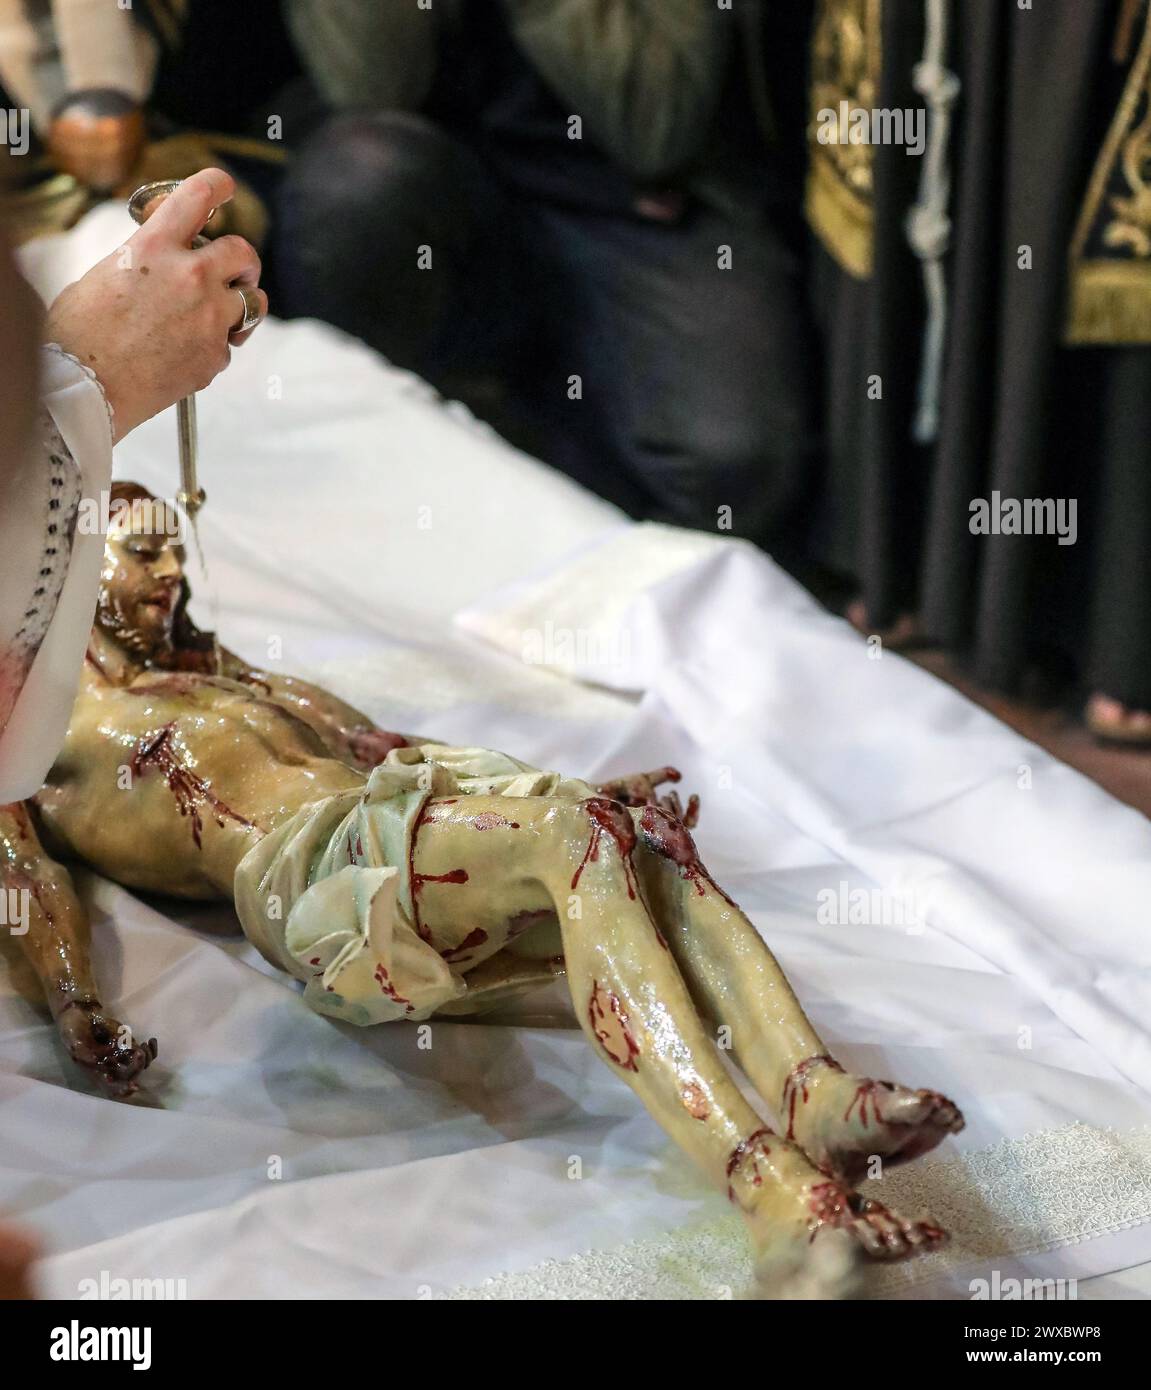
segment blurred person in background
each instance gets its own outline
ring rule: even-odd
[[[10,161],[6,202],[11,233],[16,240],[72,226],[100,197],[126,197],[136,186],[159,179],[180,178],[227,160],[238,183],[234,198],[207,230],[210,237],[233,231],[260,245],[267,227],[262,201],[275,181],[291,131],[285,131],[283,90],[299,73],[279,9],[265,0],[138,0],[127,6],[112,0],[0,0],[0,105],[8,111],[7,154],[22,156]]]
[[[284,0],[300,57],[334,115],[303,146],[283,185],[274,240],[284,312],[325,318],[475,405],[464,381],[495,373],[543,457],[635,514],[786,545],[808,501],[815,465],[810,343],[803,299],[802,222],[803,96],[808,6],[739,0],[731,8],[695,0],[439,0],[427,8],[362,0]]]
[[[151,91],[160,50],[155,34],[137,20],[134,10],[99,0],[0,0],[0,79],[11,106],[28,113],[32,127],[50,151],[56,167],[96,191],[105,193],[125,179],[139,158],[145,142],[144,104]]]

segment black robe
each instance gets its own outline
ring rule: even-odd
[[[949,305],[937,441],[925,447],[911,439],[922,350],[924,299],[920,266],[906,240],[905,217],[918,192],[919,160],[890,145],[874,149],[873,264],[870,279],[853,278],[820,245],[813,295],[827,350],[825,387],[828,453],[824,508],[816,544],[821,560],[855,576],[873,624],[886,627],[901,612],[917,612],[928,635],[963,655],[975,677],[1004,690],[1017,689],[1038,669],[1084,691],[1101,690],[1139,708],[1151,709],[1151,346],[1065,346],[1070,247],[1085,193],[1148,19],[1140,6],[1125,63],[1113,58],[1120,0],[1035,0],[1030,11],[1003,0],[958,0],[952,6],[947,64],[961,80],[949,147],[951,238],[945,262]],[[971,503],[996,491],[1005,499],[1076,499],[1077,542],[1060,546],[1055,535],[973,535]],[[881,106],[918,107],[911,71],[923,51],[923,5],[913,0],[883,0]],[[883,379],[883,400],[868,400],[865,382],[875,372]],[[1031,269],[1018,266],[1022,246],[1030,247]]]

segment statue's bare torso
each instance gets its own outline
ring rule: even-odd
[[[114,685],[89,663],[65,744],[36,803],[49,830],[76,856],[108,876],[132,887],[190,897],[230,896],[235,866],[255,841],[308,802],[363,784],[363,775],[332,756],[309,724],[256,687],[223,677],[193,673],[143,672],[125,686]]]
[[[321,734],[299,714],[301,690],[312,696],[308,717],[326,693],[292,680],[290,705],[281,688],[288,678],[244,671],[245,680],[200,673],[143,671],[122,684],[109,680],[95,660],[89,660],[73,713],[67,740],[36,803],[47,831],[69,854],[128,887],[191,898],[232,897],[236,866],[257,842],[309,804],[366,786],[366,773],[333,754],[329,727]],[[519,956],[546,960],[561,951],[550,897],[530,874],[498,873],[499,893],[490,891],[496,877],[482,864],[491,838],[456,846],[456,838],[486,812],[465,802],[431,802],[422,820],[438,824],[437,836],[422,835],[411,868],[420,870],[419,927],[431,945],[463,973],[489,960],[514,941]]]

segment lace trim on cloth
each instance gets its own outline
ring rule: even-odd
[[[79,470],[47,410],[41,410],[40,426],[42,448],[48,463],[48,485],[43,523],[43,540],[35,590],[13,639],[17,647],[30,648],[32,658],[41,644],[54,614],[67,573],[81,490]]]
[[[80,472],[48,411],[41,408],[39,425],[41,446],[46,459],[46,482],[42,520],[43,539],[34,588],[8,648],[0,653],[0,728],[5,723],[24,684],[53,618],[68,571],[81,493]]]
[[[863,1189],[908,1216],[927,1211],[953,1235],[947,1248],[904,1264],[870,1267],[868,1292],[891,1295],[970,1262],[1034,1255],[1151,1222],[1151,1127],[1122,1133],[1077,1122],[963,1154],[897,1169]],[[734,1298],[752,1286],[751,1249],[742,1219],[734,1213],[655,1237],[539,1265],[521,1273],[501,1275],[438,1295],[444,1300],[697,1300]]]
[[[102,382],[93,370],[71,353],[62,348],[60,344],[53,342],[44,345],[44,351],[55,353],[72,364],[97,387],[104,405],[113,437],[115,437],[114,408],[108,398]]]

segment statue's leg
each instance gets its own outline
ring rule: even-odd
[[[635,813],[640,844],[637,858],[647,894],[674,955],[701,1009],[718,1027],[727,1029],[736,1060],[776,1115],[781,1131],[796,1142],[820,1169],[852,1183],[869,1175],[873,1156],[887,1163],[903,1162],[923,1154],[963,1127],[963,1118],[952,1102],[933,1090],[915,1090],[845,1072],[831,1056],[804,1013],[780,967],[751,922],[717,886],[701,865],[691,836],[678,820],[651,806]]]
[[[486,1014],[503,1007],[510,1002],[551,983],[565,974],[563,959],[524,959],[504,950],[485,960],[466,975],[467,995],[436,1010],[434,1018],[464,1018]]]
[[[126,1026],[104,1013],[91,961],[87,915],[75,892],[69,872],[49,856],[43,848],[27,806],[15,803],[0,807],[0,883],[4,926],[16,937],[39,982],[63,1042],[75,1062],[89,1071],[112,1095],[125,1096],[135,1091],[139,1076],[156,1055],[155,1040],[138,1042]]]
[[[798,1146],[770,1130],[742,1096],[696,1010],[682,975],[646,905],[633,858],[637,835],[630,812],[606,797],[584,800],[471,796],[430,802],[416,828],[412,867],[418,891],[418,930],[436,944],[461,937],[483,944],[501,927],[554,914],[559,923],[568,981],[578,1020],[601,1058],[631,1086],[664,1129],[737,1204],[751,1227],[762,1276],[770,1283],[817,1286],[824,1295],[834,1292],[859,1249],[876,1258],[898,1258],[937,1243],[944,1235],[930,1223],[905,1221],[817,1170]],[[465,973],[482,985],[483,963]],[[465,948],[452,946],[450,953],[458,962]]]
[[[599,1055],[634,1089],[655,1119],[740,1208],[752,1231],[761,1278],[789,1289],[821,1286],[820,1266],[826,1263],[828,1283],[836,1284],[859,1249],[876,1258],[897,1258],[936,1243],[943,1234],[928,1223],[910,1223],[863,1199],[817,1170],[797,1146],[768,1128],[741,1095],[700,1018],[679,969],[646,904],[632,858],[636,837],[631,816],[619,803],[597,798],[551,814],[566,823],[563,855],[555,854],[549,876],[562,930],[568,981],[579,1021]],[[854,1250],[839,1236],[821,1246],[818,1240],[832,1231],[849,1234],[857,1244]]]

